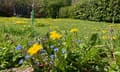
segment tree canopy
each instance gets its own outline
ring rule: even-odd
[[[120,0],[35,0],[35,7],[34,5],[35,13],[35,17],[47,17],[56,18],[61,17],[66,18],[68,17],[78,19],[91,20],[95,21],[99,21],[116,22],[120,22]],[[30,17],[30,13],[32,9],[32,0],[10,0],[12,1],[6,0],[0,0],[0,16],[12,16],[16,15],[14,16]]]

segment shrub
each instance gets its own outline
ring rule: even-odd
[[[82,19],[86,20],[87,19],[88,20],[99,21],[114,22],[120,22],[120,1],[118,0],[113,1],[115,0],[93,0],[89,1],[85,1],[77,3],[74,7],[74,4],[73,7],[70,8],[74,10],[72,11],[69,11],[70,14],[72,12],[74,17],[74,18],[78,19]]]

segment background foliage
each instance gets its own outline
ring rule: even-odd
[[[115,22],[120,22],[120,1],[118,0],[83,0],[85,1],[81,0],[35,0],[35,8],[34,6],[35,12],[35,17],[43,17],[60,18],[71,18],[87,20],[98,21]],[[12,1],[6,0],[0,0],[0,16],[13,16],[26,17],[30,17],[31,10],[32,0],[10,0]]]
[[[61,14],[60,12],[60,17],[64,17],[63,15],[68,15],[66,16],[65,17],[72,17],[78,19],[88,20],[99,21],[116,22],[120,22],[120,1],[118,0],[86,0],[84,1],[80,1],[76,4],[69,7],[67,7],[63,8],[59,11],[64,13]],[[65,13],[67,12],[68,14]],[[70,9],[72,10],[69,10]]]

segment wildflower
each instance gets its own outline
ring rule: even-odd
[[[50,64],[53,64],[52,60],[51,62],[50,60]]]
[[[59,39],[63,36],[55,31],[52,32],[50,32],[50,38],[54,40]]]
[[[18,46],[17,44],[16,50],[21,50],[22,48],[23,47],[19,44]]]
[[[42,45],[36,44],[34,44],[30,49],[29,47],[28,53],[32,56],[37,53],[37,52],[43,48]]]
[[[16,24],[20,24],[22,22],[20,21],[16,21]]]
[[[56,48],[55,47],[54,52],[58,52],[58,50],[60,49]]]
[[[23,64],[24,60],[25,59],[21,59],[18,64]]]
[[[27,54],[25,57],[25,59],[29,59],[31,57]]]
[[[16,24],[25,24],[25,22],[23,21],[16,21]]]
[[[116,36],[114,36],[111,38],[115,40],[116,38]]]
[[[103,30],[102,33],[104,34],[108,31],[105,30]]]
[[[53,54],[49,56],[51,57],[49,58],[54,59],[54,55]]]
[[[56,31],[53,31],[49,33],[51,34],[49,35],[56,34]]]
[[[54,47],[54,45],[49,45],[51,46],[49,47],[53,49]]]
[[[101,39],[105,39],[109,38],[105,35],[101,37],[103,38]]]
[[[42,67],[40,68],[44,67],[44,64],[39,64],[39,67]]]
[[[43,48],[40,52],[40,54],[46,53],[46,50],[44,49]]]
[[[74,28],[69,31],[73,33],[78,32],[78,29],[77,28]]]
[[[78,40],[78,43],[82,42],[80,41],[82,40]]]

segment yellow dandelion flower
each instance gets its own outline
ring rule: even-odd
[[[26,22],[22,21],[16,21],[16,24],[26,24]]]
[[[73,33],[78,32],[78,29],[77,28],[74,28],[69,31]]]
[[[50,32],[50,38],[54,40],[59,39],[63,36],[55,31],[51,31],[53,32]]]
[[[116,36],[114,36],[111,38],[115,40],[116,38]]]
[[[103,34],[102,39],[107,39],[108,38],[105,34],[104,36]]]
[[[106,30],[102,30],[102,32],[104,35],[107,31]]]
[[[56,31],[52,31],[51,33],[50,31],[50,35],[58,33]]]
[[[42,45],[35,43],[37,44],[35,44],[31,47],[29,48],[28,53],[32,56],[42,49],[43,48]]]

